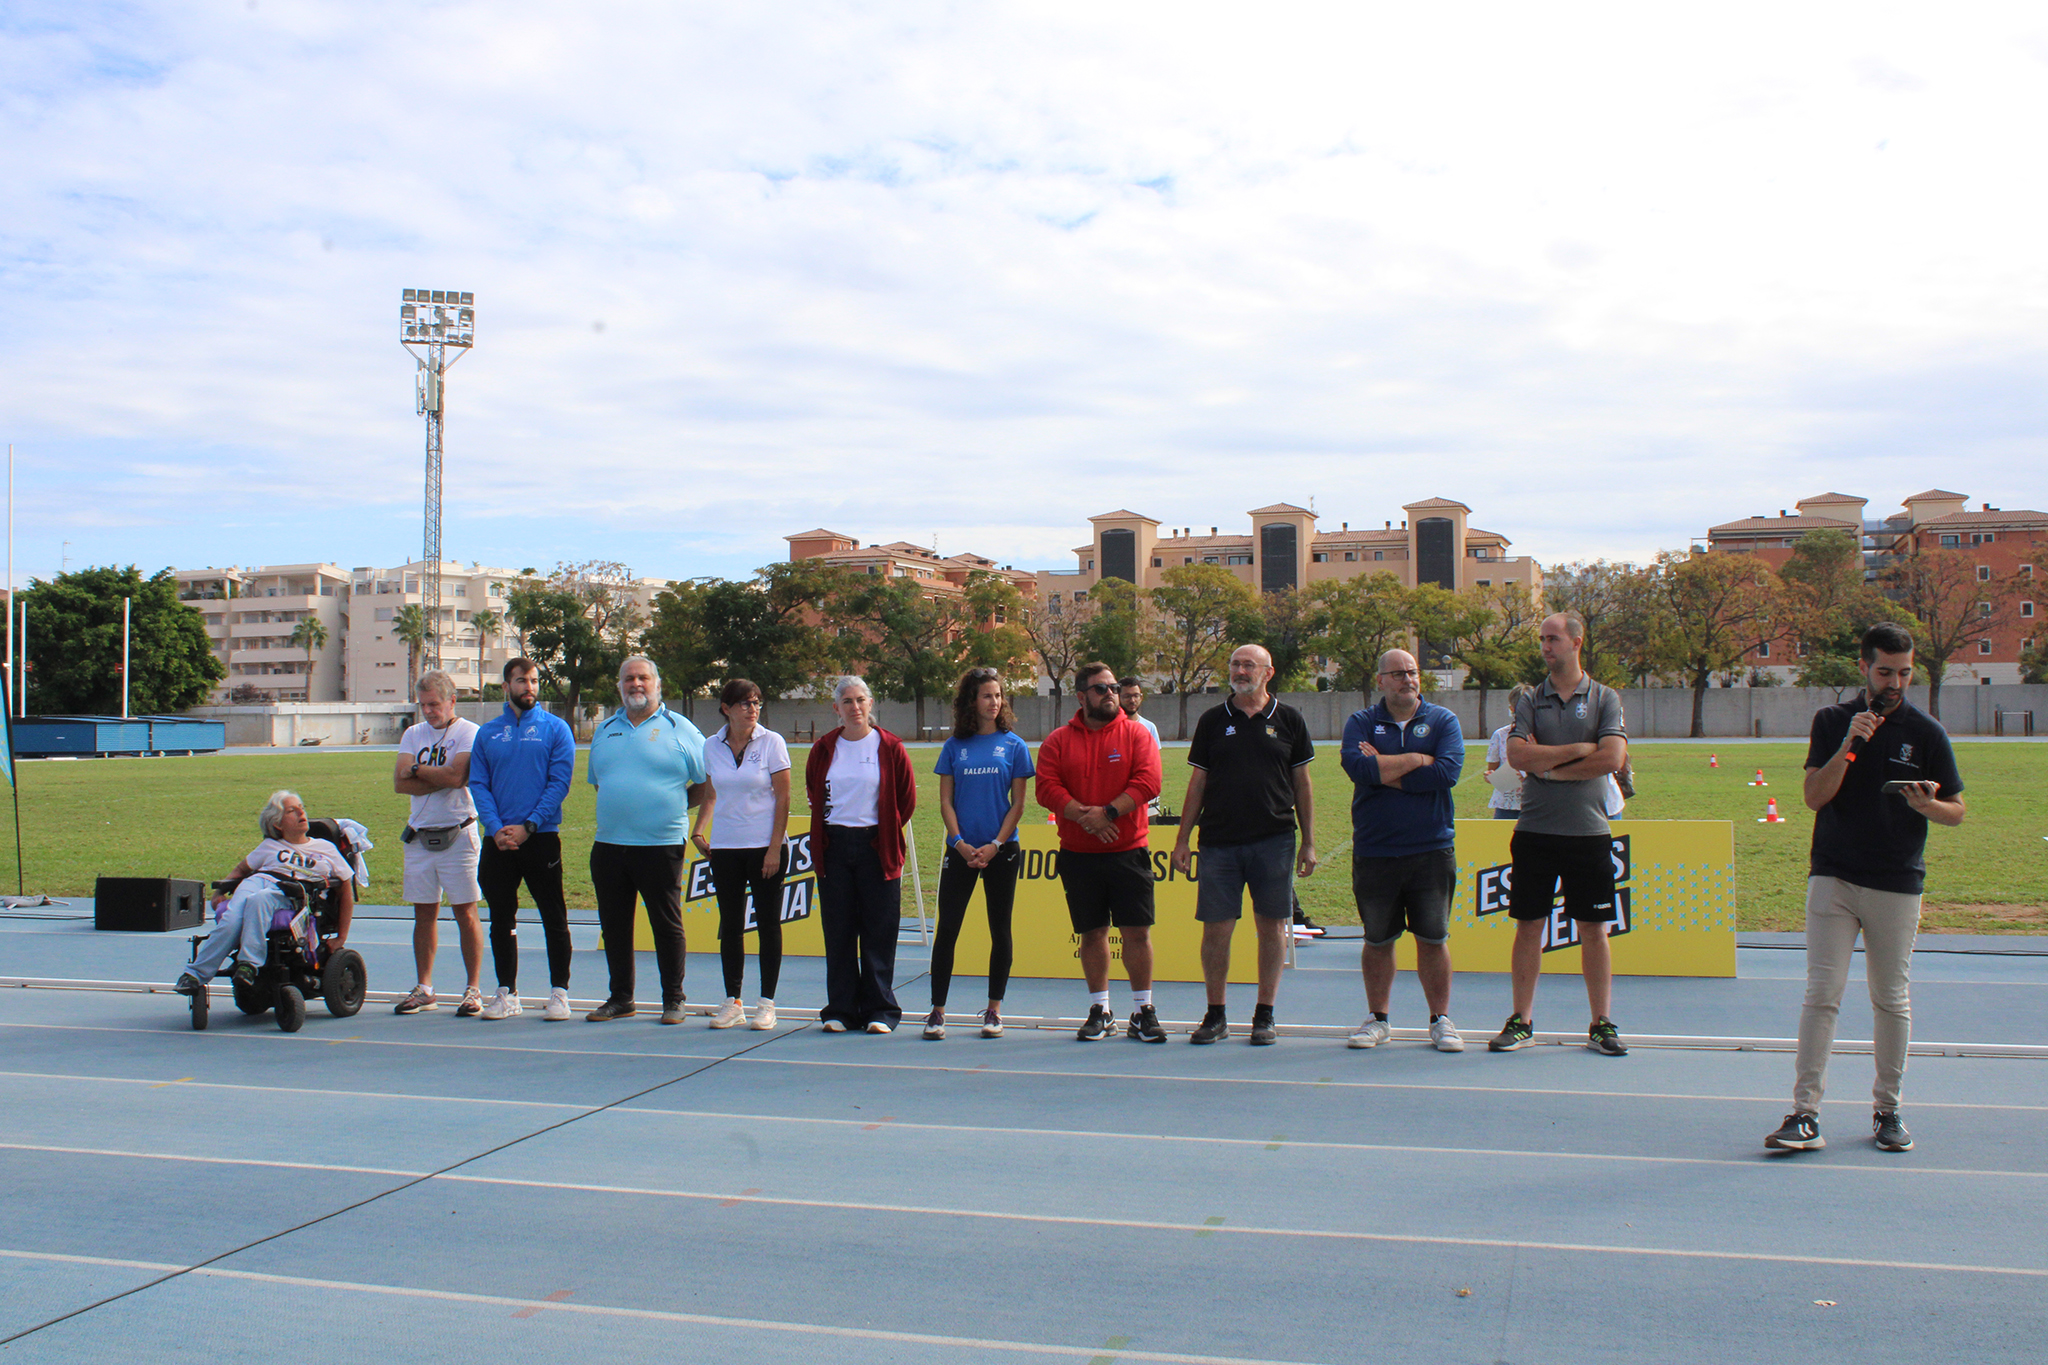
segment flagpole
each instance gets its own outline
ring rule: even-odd
[[[25,896],[25,874],[23,866],[22,840],[19,803],[18,770],[12,731],[12,718],[0,708],[0,730],[4,730],[6,769],[13,805],[17,859],[17,896]]]
[[[9,616],[7,628],[7,662],[5,670],[8,710],[12,713],[14,707],[18,664],[15,645],[14,621],[16,597],[15,591],[13,551],[14,517],[14,446],[9,442],[8,449],[7,527],[7,595],[9,606]]]

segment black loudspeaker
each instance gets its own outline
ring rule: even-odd
[[[199,881],[158,878],[102,877],[97,878],[95,897],[95,929],[136,932],[159,932],[200,927],[205,919],[204,884]]]

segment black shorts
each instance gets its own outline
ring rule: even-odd
[[[1154,878],[1149,848],[1141,848],[1120,852],[1078,852],[1061,849],[1057,861],[1074,931],[1081,934],[1105,928],[1151,926],[1154,922]]]
[[[1611,839],[1608,835],[1555,835],[1516,830],[1509,841],[1512,866],[1509,894],[1509,916],[1519,921],[1548,919],[1561,882],[1567,916],[1577,922],[1613,922],[1618,920]]]
[[[1352,888],[1367,945],[1384,948],[1409,931],[1420,943],[1441,944],[1448,940],[1451,903],[1457,880],[1457,860],[1454,848],[1393,857],[1353,857]]]

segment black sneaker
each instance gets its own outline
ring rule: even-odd
[[[1271,1045],[1277,1042],[1277,1033],[1273,1016],[1269,1013],[1254,1014],[1249,1036],[1249,1043],[1256,1046]]]
[[[1079,1041],[1097,1041],[1111,1036],[1115,1029],[1114,1017],[1105,1005],[1091,1004],[1088,1016],[1075,1035]]]
[[[1795,1112],[1787,1115],[1781,1127],[1764,1138],[1765,1147],[1771,1149],[1796,1150],[1817,1150],[1825,1147],[1825,1139],[1819,1134],[1817,1116]]]
[[[256,964],[246,961],[242,961],[237,963],[232,972],[233,979],[241,983],[245,986],[254,986],[257,982],[259,970]]]
[[[1196,1044],[1211,1044],[1229,1036],[1230,1028],[1226,1017],[1220,1008],[1211,1008],[1198,1026],[1190,1035],[1190,1042]]]
[[[202,989],[202,985],[192,973],[186,972],[181,974],[174,985],[174,992],[185,995],[196,995]]]
[[[1167,1035],[1160,1023],[1154,1005],[1147,1004],[1135,1010],[1130,1017],[1126,1032],[1128,1038],[1150,1043],[1162,1043],[1166,1041]]]
[[[1623,1056],[1629,1051],[1618,1034],[1618,1028],[1604,1015],[1590,1026],[1587,1045],[1588,1049],[1609,1056]]]
[[[1489,1052],[1508,1052],[1520,1049],[1533,1043],[1533,1023],[1516,1014],[1509,1017],[1500,1033],[1488,1042]]]
[[[1876,1111],[1873,1115],[1873,1141],[1879,1150],[1898,1152],[1911,1150],[1915,1146],[1912,1138],[1896,1111]]]
[[[637,1004],[631,1000],[618,1001],[609,999],[585,1015],[586,1021],[595,1022],[602,1022],[637,1015]]]

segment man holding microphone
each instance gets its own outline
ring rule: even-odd
[[[1914,642],[1898,624],[1878,623],[1863,634],[1859,665],[1867,686],[1861,698],[1819,711],[1813,723],[1804,784],[1804,802],[1815,814],[1806,905],[1808,976],[1797,1047],[1794,1110],[1765,1141],[1766,1148],[1808,1150],[1824,1147],[1817,1122],[1840,1005],[1859,930],[1863,938],[1872,1008],[1875,1063],[1873,1141],[1883,1151],[1909,1151],[1914,1142],[1897,1113],[1910,1038],[1909,968],[1918,925],[1925,870],[1923,854],[1929,821],[1956,827],[1964,818],[1963,788],[1948,737],[1939,723],[1908,703],[1903,695],[1912,678]]]

